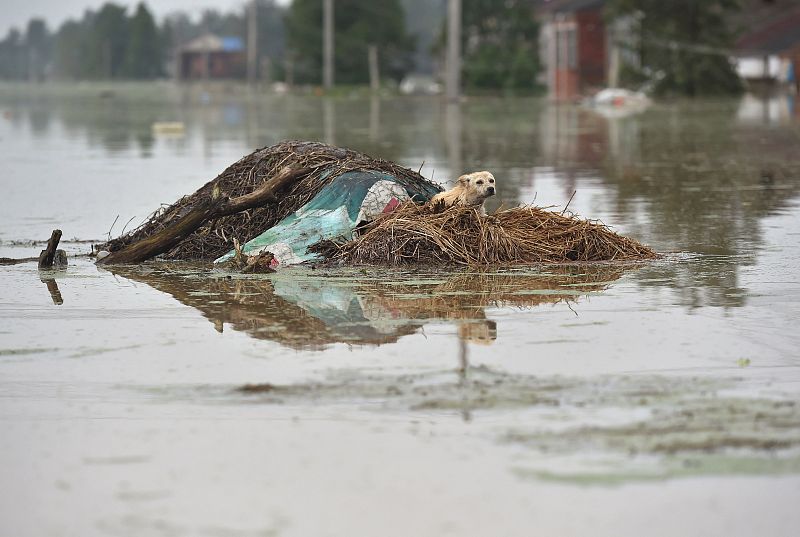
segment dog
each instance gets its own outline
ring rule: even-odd
[[[467,206],[480,206],[481,214],[485,216],[486,212],[483,204],[485,200],[492,196],[496,195],[497,191],[494,177],[489,171],[481,171],[460,176],[456,185],[452,189],[436,194],[431,200],[431,204],[443,203],[446,208],[457,204]]]

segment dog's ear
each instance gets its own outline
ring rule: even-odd
[[[463,175],[458,178],[458,183],[463,186],[467,186],[468,185],[470,180],[470,176],[468,175]]]

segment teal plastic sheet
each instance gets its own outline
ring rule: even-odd
[[[316,254],[308,252],[308,248],[322,240],[343,238],[349,240],[353,238],[353,233],[358,223],[372,220],[375,216],[392,210],[405,200],[412,199],[418,202],[425,202],[438,191],[426,185],[416,188],[405,186],[394,176],[376,171],[351,171],[341,175],[328,184],[309,202],[298,210],[245,244],[242,249],[245,254],[252,255],[269,250],[275,257],[274,266],[296,264],[317,259]],[[214,261],[218,263],[231,259],[235,255],[232,251]]]

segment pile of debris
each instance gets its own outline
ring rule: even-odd
[[[240,270],[268,272],[277,266],[321,259],[346,264],[405,264],[508,265],[515,264],[642,260],[658,257],[651,248],[610,231],[605,225],[541,208],[526,206],[503,210],[483,217],[477,208],[424,204],[442,189],[410,169],[353,151],[313,142],[291,141],[261,149],[241,159],[193,194],[155,212],[141,227],[99,246],[98,264],[138,263],[149,259],[227,261]]]

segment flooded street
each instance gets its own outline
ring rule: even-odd
[[[198,87],[86,85],[59,88],[0,85],[0,157],[4,165],[0,211],[0,257],[34,257],[54,227],[64,230],[63,246],[73,255],[139,224],[156,209],[194,191],[251,150],[287,139],[319,140],[390,159],[443,183],[466,170],[492,170],[500,189],[488,209],[525,203],[564,207],[586,218],[597,219],[665,254],[657,261],[635,264],[544,266],[499,270],[288,268],[273,275],[242,275],[185,263],[99,268],[87,257],[73,257],[67,270],[38,272],[35,263],[0,267],[0,531],[4,535],[196,535],[211,536],[400,535],[794,536],[800,524],[800,127],[799,102],[788,98],[667,103],[627,116],[530,99],[471,99],[457,107],[432,98],[264,96],[235,85],[206,93]],[[156,121],[182,121],[184,132],[153,133]]]

